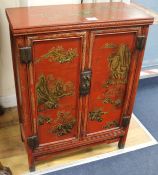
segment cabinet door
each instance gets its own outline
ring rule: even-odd
[[[127,113],[127,109],[129,101],[134,73],[136,59],[136,55],[135,48],[137,35],[139,34],[140,28],[127,28],[123,29],[119,29],[100,31],[94,31],[91,33],[90,42],[89,67],[92,71],[91,88],[89,96],[89,101],[87,111],[88,111],[87,115],[85,131],[86,135],[90,136],[94,134],[100,133],[104,133],[112,129],[116,129],[120,127],[121,118]]]
[[[32,52],[32,61],[29,65],[29,78],[30,86],[31,106],[33,129],[34,134],[38,135],[39,143],[40,145],[45,144],[54,143],[61,143],[65,141],[69,142],[70,141],[79,139],[80,133],[80,121],[81,115],[79,112],[81,107],[80,103],[79,94],[79,90],[80,70],[84,69],[85,54],[86,40],[86,32],[78,32],[76,33],[68,33],[58,34],[42,35],[38,36],[28,37],[29,46],[31,46]]]

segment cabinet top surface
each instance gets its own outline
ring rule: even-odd
[[[37,28],[52,26],[63,26],[80,24],[101,23],[106,23],[120,21],[129,21],[146,20],[148,19],[153,20],[153,18],[152,17],[141,10],[132,5],[127,4],[123,3],[86,3],[88,4],[58,5],[44,6],[30,7],[10,8],[6,9],[7,16],[11,27],[14,30],[26,29]]]

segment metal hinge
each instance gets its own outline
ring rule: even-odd
[[[39,146],[39,144],[38,137],[36,136],[32,136],[27,138],[27,143],[29,147],[33,150]]]
[[[146,40],[146,36],[142,35],[143,36],[137,36],[136,44],[136,48],[139,50],[143,50],[145,46]]]
[[[127,128],[130,122],[130,116],[125,116],[127,117],[123,117],[122,122],[122,127],[126,128],[126,126]]]
[[[31,62],[32,58],[32,54],[31,47],[24,47],[19,49],[20,51],[20,59],[21,63],[25,64],[29,64]]]
[[[85,96],[85,95],[89,94],[91,85],[91,81],[92,71],[89,69],[82,71],[80,75],[80,94],[81,96]]]

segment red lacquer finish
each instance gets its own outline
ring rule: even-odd
[[[139,37],[147,37],[148,29],[149,24],[153,23],[153,18],[132,6],[122,3],[98,3],[94,4],[72,5],[60,5],[40,7],[17,8],[7,9],[6,11],[9,22],[11,39],[14,71],[17,97],[22,138],[25,144],[28,155],[30,170],[34,170],[34,162],[48,158],[51,154],[55,154],[78,147],[84,147],[100,143],[106,143],[119,142],[119,148],[123,148],[125,144],[130,119],[133,107],[143,57],[144,49],[137,46],[137,41]],[[27,63],[21,62],[23,56],[20,51],[27,46],[31,55],[31,61]],[[89,93],[81,96],[81,81],[84,81],[84,87],[89,87]],[[34,137],[39,140],[33,148],[28,144],[29,139]],[[81,73],[86,70],[91,71],[91,77],[82,79]],[[26,60],[27,54],[24,57]]]
[[[127,23],[131,22],[131,23],[135,20],[143,20],[144,24],[145,22],[149,23],[151,23],[152,17],[140,10],[130,5],[123,3],[88,3],[90,4],[74,5],[59,5],[39,7],[33,7],[25,8],[27,7],[19,8],[13,8],[7,9],[7,15],[9,19],[11,27],[14,32],[18,34],[19,33],[35,31],[39,31],[40,32],[43,27],[55,27],[60,26],[64,29],[64,26],[70,25],[72,29],[73,27],[77,25],[83,25],[83,27],[87,27],[83,24],[91,24],[89,26],[95,22],[95,25],[98,25],[104,22],[108,24],[108,25],[112,22],[118,23],[124,21],[128,22]],[[90,20],[91,16],[93,18],[94,16],[94,19]]]
[[[127,103],[129,102],[124,100],[126,92],[127,93],[129,93],[126,86],[128,82],[124,84],[124,82],[118,83],[119,84],[109,85],[106,89],[105,85],[106,83],[109,79],[111,73],[110,66],[110,61],[109,59],[110,55],[118,51],[120,44],[125,45],[129,48],[129,51],[131,55],[130,58],[130,65],[134,59],[132,54],[134,53],[133,51],[135,47],[135,42],[137,34],[139,28],[136,28],[130,31],[128,30],[121,30],[116,33],[115,33],[111,30],[108,34],[108,31],[97,31],[93,33],[92,34],[93,42],[91,42],[91,46],[92,50],[90,57],[92,61],[91,60],[91,65],[93,73],[91,91],[89,99],[90,103],[89,104],[89,111],[95,111],[99,109],[104,113],[102,116],[103,120],[100,124],[96,121],[94,121],[88,120],[87,127],[87,133],[95,132],[103,130],[105,130],[104,126],[106,126],[108,122],[116,121],[119,125],[121,117],[124,115],[125,111],[123,111],[123,103]],[[104,101],[110,99],[108,98],[118,100],[122,100],[121,104],[117,106],[116,104],[112,104],[107,101],[107,103]],[[111,47],[106,47],[111,44],[111,45],[115,45]],[[128,76],[128,81],[132,77]],[[127,56],[125,59],[128,60]],[[126,64],[126,62],[124,66],[125,68]],[[119,65],[122,66],[123,68],[123,65]],[[122,54],[124,53],[119,53]]]
[[[30,80],[32,77],[32,81],[30,81],[31,90],[34,95],[32,98],[35,104],[31,107],[34,108],[34,114],[33,116],[38,124],[39,116],[50,117],[51,122],[40,126],[37,129],[40,144],[50,143],[50,142],[63,140],[68,139],[72,140],[78,138],[80,134],[80,118],[79,110],[77,110],[81,108],[79,101],[79,83],[80,75],[79,73],[84,63],[85,57],[85,45],[86,33],[84,32],[71,34],[72,33],[66,33],[66,37],[61,34],[53,35],[47,35],[36,37],[32,37],[28,38],[30,47],[32,45],[33,53],[33,63],[30,67]],[[38,104],[36,89],[37,89],[37,85],[40,80],[41,76],[45,77],[46,79],[50,78],[52,82],[56,79],[72,86],[72,94],[64,97],[59,100],[58,108],[52,109],[45,109],[44,105]],[[69,113],[75,120],[75,126],[72,131],[72,132],[67,134],[60,137],[56,135],[51,132],[53,128],[51,124],[56,118],[59,112],[64,113]],[[55,48],[63,48],[67,50],[73,49],[76,55],[75,55],[72,61],[66,63],[62,63],[55,61],[43,58],[44,55],[48,53]],[[60,124],[57,121],[56,124]]]

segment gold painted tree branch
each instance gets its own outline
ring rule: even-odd
[[[62,46],[58,46],[56,47],[52,47],[50,51],[49,52],[45,54],[41,57],[37,59],[36,58],[36,62],[38,62],[44,59],[48,59],[51,62],[57,62],[62,63],[71,62],[74,58],[78,56],[77,49],[75,48],[70,48],[67,50],[62,47]]]

